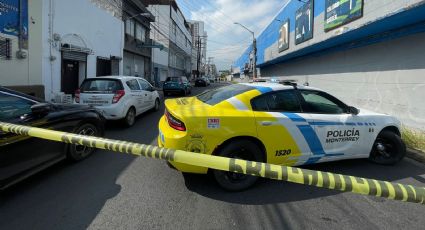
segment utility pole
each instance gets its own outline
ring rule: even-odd
[[[202,38],[206,38],[206,36],[196,36],[197,38],[197,78],[201,77],[200,76],[200,69],[199,71],[200,67],[201,57],[201,52],[203,47],[201,46],[203,45]]]

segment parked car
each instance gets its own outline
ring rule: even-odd
[[[400,122],[397,118],[387,115],[373,112],[347,105],[324,91],[312,87],[300,86],[292,81],[280,83],[256,83],[236,84],[214,89],[193,97],[185,98],[183,104],[182,99],[169,99],[165,101],[165,115],[160,119],[159,126],[158,146],[163,147],[219,156],[291,166],[295,166],[348,159],[368,158],[373,162],[380,164],[389,165],[397,163],[405,156],[406,148],[400,136]],[[232,172],[219,171],[170,161],[172,167],[186,173],[197,173],[204,174],[211,173],[220,186],[229,190],[243,190],[256,183],[257,177],[242,175]]]
[[[206,86],[210,85],[210,83],[208,79],[204,77],[202,77],[197,79],[196,78],[195,85],[196,86],[202,86],[206,87]]]
[[[107,120],[122,120],[129,127],[135,124],[135,118],[142,113],[152,109],[156,111],[159,109],[160,101],[159,94],[152,85],[143,78],[124,76],[111,76],[107,77],[101,77],[85,79],[75,94],[75,102],[79,104],[90,105],[95,107],[102,112]]]
[[[185,96],[191,93],[191,89],[192,87],[190,83],[185,76],[181,76],[179,77],[167,77],[167,78],[163,85],[163,89],[164,95],[168,95],[172,93],[177,93]]]
[[[14,91],[0,87],[0,121],[11,123],[74,133],[93,136],[103,136],[105,118],[94,108],[86,106],[67,104],[52,104],[36,98]],[[42,139],[2,132],[0,130],[0,190],[10,186],[54,164],[67,158],[73,161],[79,161],[87,157],[94,152],[95,149],[82,146],[65,144]]]

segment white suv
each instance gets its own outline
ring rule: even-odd
[[[85,104],[94,106],[101,111],[107,120],[116,120],[123,119],[123,120],[127,126],[132,126],[135,122],[136,116],[151,109],[158,110],[160,103],[159,95],[149,82],[141,78],[124,76],[110,76],[106,77],[87,78],[83,82],[80,88],[75,93],[75,102],[79,104]]]

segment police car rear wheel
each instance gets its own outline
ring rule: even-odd
[[[247,160],[260,162],[264,162],[264,157],[261,149],[255,144],[247,140],[238,140],[228,144],[222,148],[218,155],[220,156]],[[214,170],[213,173],[214,178],[221,187],[227,190],[232,191],[241,191],[247,189],[256,183],[258,177],[235,173],[217,170]]]
[[[372,162],[385,165],[390,165],[394,164],[398,162],[405,156],[406,150],[405,144],[404,144],[399,135],[391,131],[385,130],[380,133],[375,141],[369,158]]]

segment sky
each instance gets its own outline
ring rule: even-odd
[[[214,57],[214,62],[219,70],[229,70],[234,61],[241,56],[243,52],[252,42],[252,35],[240,26],[233,23],[238,22],[255,32],[256,38],[264,28],[270,23],[272,19],[286,2],[286,0],[176,0],[178,5],[186,18],[186,19],[204,21],[206,30],[208,34],[207,47],[207,57]]]

